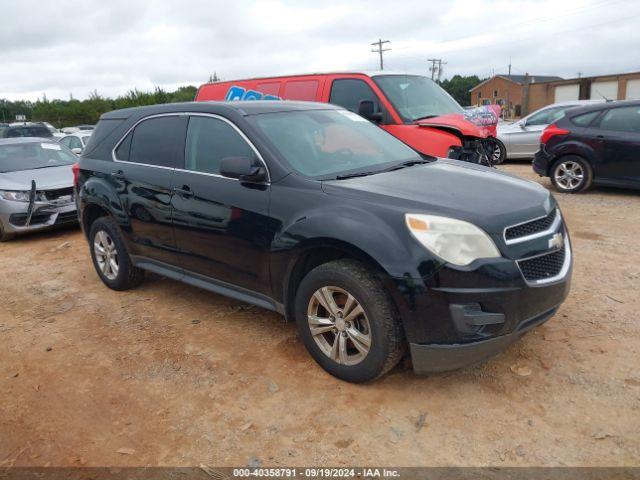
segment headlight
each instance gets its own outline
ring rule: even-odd
[[[447,262],[460,266],[468,265],[478,258],[497,258],[501,256],[499,251],[489,236],[482,230],[471,223],[451,218],[438,216],[417,214],[406,214],[405,218],[407,226],[414,237],[425,247],[433,253]]]
[[[7,200],[21,202],[29,202],[30,191],[4,191],[0,190],[0,198]],[[47,200],[46,196],[44,192],[36,192],[35,202],[46,202]]]
[[[6,200],[22,202],[29,202],[29,192],[25,191],[0,191],[0,197]]]

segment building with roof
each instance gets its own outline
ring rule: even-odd
[[[523,116],[547,105],[555,103],[576,100],[601,99],[615,100],[632,99],[640,99],[640,72],[625,73],[563,79],[559,77],[532,75],[497,75],[481,83],[470,90],[471,105],[500,104],[508,117],[518,117]]]

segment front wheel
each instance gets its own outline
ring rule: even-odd
[[[492,165],[496,165],[501,164],[505,161],[506,157],[506,148],[504,144],[499,140],[495,138],[491,138],[489,144],[491,148],[491,151],[489,155],[490,161]]]
[[[396,365],[405,351],[405,342],[400,320],[393,302],[380,280],[361,263],[353,260],[337,260],[319,266],[307,274],[301,283],[296,295],[295,306],[296,317],[299,333],[308,351],[320,366],[333,375],[345,381],[360,383],[372,380],[386,373]]]
[[[578,193],[588,189],[591,185],[593,177],[591,167],[583,158],[573,155],[561,157],[553,166],[550,173],[551,182],[558,191],[565,193]]]

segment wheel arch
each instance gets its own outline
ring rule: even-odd
[[[365,251],[349,242],[327,237],[320,237],[309,240],[298,246],[296,254],[290,263],[282,282],[283,303],[285,318],[291,321],[294,317],[294,310],[295,297],[299,284],[306,274],[318,266],[338,259],[349,258],[358,260],[378,275],[383,278],[387,273],[380,263]]]

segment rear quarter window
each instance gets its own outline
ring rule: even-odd
[[[586,127],[590,125],[595,119],[599,115],[600,111],[591,112],[575,116],[570,118],[571,122],[576,125],[582,127]]]

